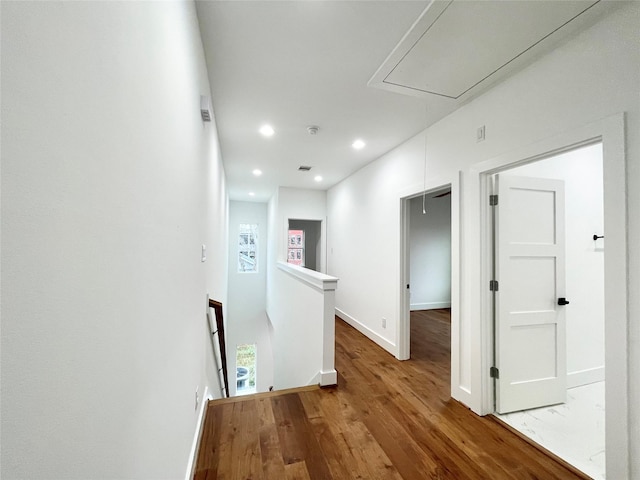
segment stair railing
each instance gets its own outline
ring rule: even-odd
[[[223,397],[229,397],[229,389],[228,374],[226,350],[225,334],[224,329],[223,310],[222,303],[211,299],[209,299],[209,308],[214,310],[215,322],[215,330],[211,330],[212,340],[217,334],[220,357],[220,361],[219,363],[214,347],[214,355],[218,368],[218,376],[222,371],[223,381]]]

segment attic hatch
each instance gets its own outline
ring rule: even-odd
[[[531,63],[541,55],[551,50],[565,38],[595,22],[606,11],[610,11],[612,2],[597,0],[551,2],[528,1],[506,2],[471,2],[459,0],[433,0],[369,81],[367,85],[413,96],[432,97],[464,101],[480,93],[489,86]]]

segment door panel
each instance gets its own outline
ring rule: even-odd
[[[496,253],[496,279],[499,283],[496,299],[496,365],[499,370],[499,377],[496,381],[496,411],[503,413],[566,402],[566,343],[564,306],[557,305],[557,299],[565,296],[564,195],[564,182],[558,180],[497,175],[495,186],[499,198],[495,217]]]

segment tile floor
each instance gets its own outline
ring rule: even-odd
[[[604,381],[574,388],[567,390],[567,403],[565,404],[500,415],[495,414],[501,419],[536,442],[596,480],[605,480],[605,394]]]

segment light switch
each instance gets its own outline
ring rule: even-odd
[[[202,244],[201,255],[201,262],[205,262],[207,257],[206,256],[206,245],[204,244]]]

